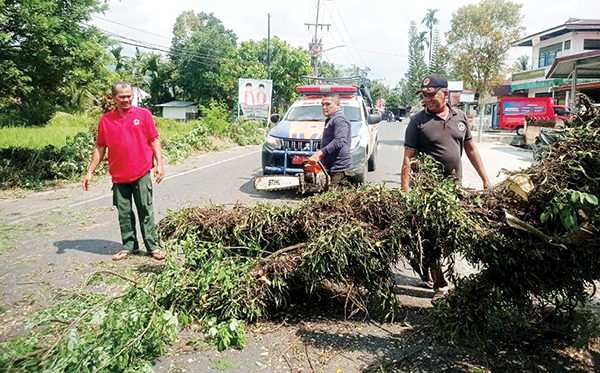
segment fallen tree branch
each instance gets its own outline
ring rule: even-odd
[[[522,230],[527,232],[541,239],[546,243],[562,247],[566,249],[566,246],[560,243],[556,243],[554,238],[550,237],[531,225],[527,223],[505,211],[505,214],[508,225],[513,228]]]
[[[134,339],[131,341],[124,347],[114,356],[111,358],[100,367],[96,369],[93,373],[96,373],[100,371],[109,365],[111,361],[115,359],[121,355],[121,354],[140,340],[150,328],[156,314],[156,309],[155,309],[146,328]]]
[[[300,340],[302,336],[298,336],[288,347],[281,355],[280,358],[285,356],[286,353]]]
[[[48,350],[48,348],[42,348],[37,350],[36,350],[29,353],[25,355],[21,356],[18,357],[13,360],[13,363],[17,363],[21,361],[25,360],[29,358],[34,357]]]
[[[313,373],[315,372],[313,367],[312,363],[308,354],[307,346],[306,344],[302,344],[304,345],[305,353],[306,356],[310,366],[311,370]]]
[[[113,297],[100,302],[90,309],[86,310],[83,314],[72,322],[64,333],[60,335],[56,342],[51,346],[41,360],[47,359],[52,351],[53,351],[69,332],[71,328],[80,322],[89,314],[95,310],[101,307],[107,303],[123,297],[123,295],[118,295],[120,296]]]
[[[112,271],[106,270],[100,270],[91,274],[86,280],[83,286],[87,286],[93,277],[97,274],[105,273],[108,274],[119,277],[123,279],[133,283],[137,286],[138,282],[132,279]]]
[[[302,248],[306,246],[306,243],[299,243],[279,250],[262,259],[260,262],[266,262],[272,259],[272,258],[287,252]]]

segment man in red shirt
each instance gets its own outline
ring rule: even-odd
[[[83,190],[89,190],[93,173],[104,157],[107,147],[109,168],[113,183],[113,204],[117,207],[123,246],[122,250],[113,256],[113,260],[125,259],[129,254],[139,252],[136,228],[135,215],[132,208],[132,200],[135,200],[141,230],[145,247],[156,260],[163,260],[167,254],[159,248],[156,237],[152,201],[152,182],[150,174],[153,164],[153,157],[156,161],[155,178],[159,184],[164,177],[161,145],[158,132],[151,113],[147,109],[131,106],[132,96],[131,84],[124,82],[119,82],[112,85],[112,97],[117,107],[100,118],[96,144],[88,170],[83,180]]]

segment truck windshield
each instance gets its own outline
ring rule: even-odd
[[[554,107],[554,114],[557,116],[570,116],[570,113],[568,109],[560,107]]]
[[[309,106],[300,106],[292,107],[288,113],[285,119],[291,121],[323,121],[327,118],[322,114],[322,110],[320,105],[311,105]],[[351,122],[360,121],[360,111],[358,107],[347,106],[341,104],[340,109]]]

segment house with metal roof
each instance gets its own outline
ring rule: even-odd
[[[162,108],[162,117],[164,118],[180,120],[192,120],[197,118],[198,114],[198,104],[195,102],[171,101],[171,102],[156,105]]]
[[[521,93],[529,97],[554,97],[557,104],[569,104],[576,91],[582,91],[578,88],[587,89],[583,84],[588,84],[600,79],[600,25],[600,19],[578,19],[570,18],[563,24],[544,31],[539,32],[514,42],[512,46],[532,47],[532,69],[525,71],[513,73],[510,87],[513,94]],[[590,96],[595,96],[593,89]],[[575,85],[570,84],[574,80],[576,81]]]

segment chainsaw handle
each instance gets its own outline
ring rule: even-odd
[[[323,170],[323,171],[327,177],[329,181],[330,177],[330,176],[328,172],[327,171],[327,170],[321,161],[317,161],[317,163]]]

